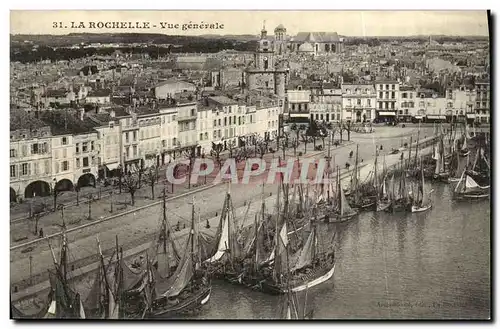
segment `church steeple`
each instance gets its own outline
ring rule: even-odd
[[[267,37],[267,31],[265,27],[265,19],[263,22],[263,27],[261,31],[261,39],[266,39]]]

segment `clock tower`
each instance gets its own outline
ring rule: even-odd
[[[247,85],[250,90],[264,90],[278,95],[279,96],[284,96],[285,90],[285,77],[286,71],[283,69],[277,69],[275,61],[274,45],[272,41],[268,39],[267,32],[264,25],[261,33],[260,40],[258,41],[256,50],[254,54],[254,60],[253,67],[246,70]]]

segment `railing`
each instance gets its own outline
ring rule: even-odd
[[[197,118],[197,116],[195,115],[193,116],[179,116],[177,117],[177,121],[185,121],[196,120]]]

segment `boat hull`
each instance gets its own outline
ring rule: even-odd
[[[204,287],[197,292],[192,296],[181,302],[175,305],[170,306],[166,307],[155,307],[148,317],[159,318],[165,318],[177,316],[187,312],[191,312],[196,310],[200,308],[208,302],[210,298],[211,294],[211,285],[209,285]]]
[[[381,202],[377,204],[376,209],[377,213],[379,211],[384,211],[388,209],[391,205],[391,203],[389,202]]]
[[[432,204],[427,204],[429,205],[418,207],[420,206],[411,206],[411,212],[414,213],[423,212],[429,210],[432,206]]]
[[[321,275],[307,281],[299,280],[295,280],[296,282],[291,281],[290,286],[291,286],[290,291],[295,292],[303,291],[307,289],[321,284],[329,280],[333,276],[335,269],[335,259],[333,262],[329,262],[324,266],[329,269]],[[266,281],[262,281],[259,285],[262,292],[274,295],[284,294],[287,293],[289,288],[285,286],[278,285],[272,282]]]

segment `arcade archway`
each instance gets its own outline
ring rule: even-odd
[[[25,198],[31,198],[35,196],[41,196],[39,197],[50,196],[51,194],[51,189],[49,183],[48,183],[44,181],[34,181],[27,186],[25,190]]]
[[[91,173],[85,173],[87,174],[83,174],[78,180],[77,185],[79,188],[84,187],[90,186],[91,187],[95,187],[96,183],[96,181],[95,176]]]
[[[17,200],[17,194],[13,188],[11,186],[10,189],[10,202],[13,203],[11,202],[16,202]]]
[[[55,187],[57,191],[72,191],[74,188],[74,186],[72,182],[68,179],[62,179],[56,183],[56,187]]]

